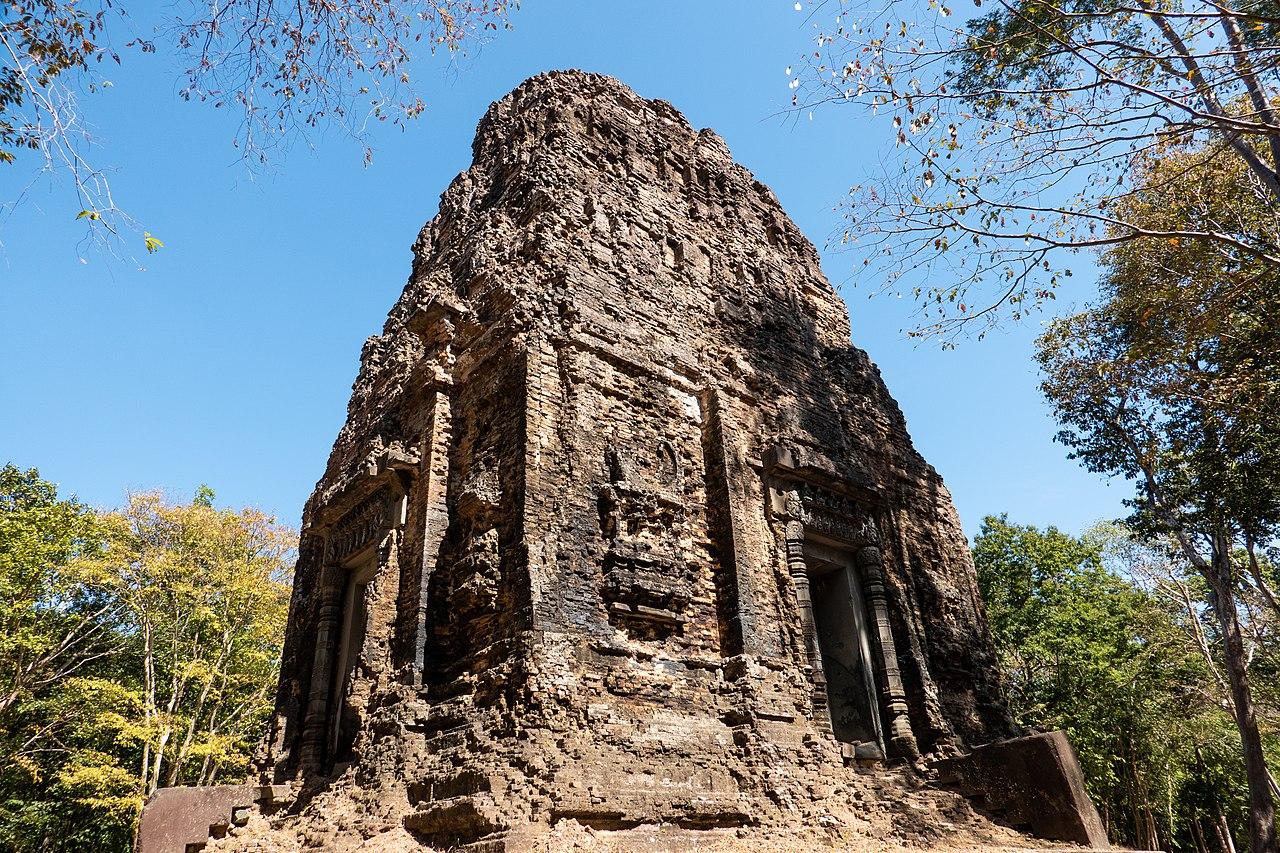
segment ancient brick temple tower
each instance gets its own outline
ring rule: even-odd
[[[941,477],[913,449],[901,413],[866,354],[850,345],[848,311],[820,270],[818,255],[766,188],[735,162],[715,132],[694,130],[675,109],[599,75],[560,71],[534,77],[488,109],[475,137],[473,166],[455,179],[414,246],[413,274],[381,333],[366,342],[346,421],[306,512],[274,726],[262,767],[273,782],[300,781],[312,817],[366,836],[389,828],[418,844],[517,847],[567,821],[600,830],[661,823],[689,832],[719,827],[787,827],[817,818],[816,804],[865,768],[952,754],[1013,734],[994,675],[993,655],[965,539]]]

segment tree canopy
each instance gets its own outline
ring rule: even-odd
[[[815,49],[792,80],[796,108],[848,105],[882,115],[900,155],[852,189],[843,241],[858,246],[864,263],[885,278],[875,286],[913,292],[925,313],[917,333],[949,333],[1024,314],[1054,297],[1071,270],[1063,250],[1101,249],[1132,242],[1140,252],[1170,241],[1276,269],[1280,256],[1276,216],[1280,203],[1280,113],[1273,105],[1280,66],[1277,20],[1268,3],[1122,0],[974,0],[974,8],[952,8],[946,0],[868,4],[858,0],[829,0],[814,7]],[[1252,196],[1252,216],[1143,216],[1133,205],[1134,192],[1175,194],[1219,167],[1230,171],[1237,183],[1231,192]],[[1199,154],[1167,168],[1145,168],[1172,146],[1195,145]]]
[[[34,471],[7,466],[0,470],[0,786],[0,848],[17,851],[128,850],[140,804],[156,787],[243,779],[272,701],[288,601],[294,534],[257,510],[217,510],[211,490],[201,489],[191,503],[170,503],[154,492],[131,496],[123,510],[98,513],[58,493]]]
[[[259,163],[314,128],[333,127],[361,142],[366,162],[372,155],[368,130],[381,123],[402,124],[423,114],[426,102],[414,83],[412,61],[417,54],[458,53],[504,25],[519,0],[451,0],[423,5],[393,0],[335,0],[323,3],[223,0],[210,4],[181,2],[162,14],[108,0],[6,0],[0,19],[0,163],[15,167],[33,155],[41,170],[69,181],[77,198],[73,214],[98,238],[109,242],[141,231],[146,252],[156,251],[163,243],[134,220],[113,196],[107,172],[96,156],[88,95],[113,84],[102,71],[104,63],[119,64],[135,52],[172,55],[180,69],[179,96],[235,112],[240,120],[232,143],[249,163]],[[0,205],[13,205],[20,199],[4,199]]]

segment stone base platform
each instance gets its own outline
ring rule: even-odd
[[[144,815],[137,853],[190,853],[194,850],[279,852],[321,849],[338,853],[406,853],[445,848],[473,853],[550,853],[554,851],[740,851],[744,853],[838,849],[853,853],[926,849],[947,853],[1028,850],[1055,851],[1110,850],[1100,819],[1085,793],[1077,759],[1062,732],[1053,732],[989,744],[963,756],[935,762],[924,777],[905,768],[852,767],[810,790],[811,800],[770,816],[733,811],[733,821],[656,823],[640,808],[614,815],[553,813],[547,822],[510,826],[495,818],[491,835],[449,841],[438,832],[424,836],[421,817],[394,789],[362,797],[349,772],[341,774],[324,793],[288,809],[294,791],[287,786],[229,786],[161,790],[150,800]],[[434,808],[445,809],[466,797],[438,801]]]
[[[478,853],[563,853],[578,851],[658,853],[699,850],[708,853],[807,853],[831,849],[853,853],[901,853],[924,850],[940,853],[1005,853],[1036,851],[1061,853],[1108,849],[1105,843],[1082,845],[1033,838],[1024,827],[1002,826],[997,817],[956,790],[942,789],[907,769],[852,768],[828,791],[814,790],[814,801],[798,804],[791,813],[749,816],[762,823],[733,827],[693,828],[651,823],[604,827],[568,817],[545,823],[519,825],[459,847],[426,844],[403,812],[395,818],[394,795],[359,802],[345,777],[296,813],[288,808],[273,817],[254,813],[245,826],[233,826],[225,838],[210,841],[204,853],[299,853],[316,850],[337,853],[418,853],[447,849]],[[385,817],[373,814],[387,808]]]

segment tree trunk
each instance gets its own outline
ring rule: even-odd
[[[161,776],[166,748],[171,736],[171,727],[166,725],[157,743],[152,767],[149,775],[146,780],[146,793],[148,797],[161,787]]]
[[[1190,824],[1197,853],[1209,853],[1208,847],[1205,840],[1200,818],[1197,816],[1192,820]]]
[[[151,749],[150,726],[155,705],[154,663],[153,640],[150,620],[143,620],[144,651],[143,656],[144,690],[143,722],[147,735],[143,742],[139,778],[143,787],[144,797],[150,794],[146,787],[151,758]]]
[[[1236,849],[1233,841],[1228,823],[1224,814],[1219,812],[1217,816],[1217,822],[1216,827],[1224,853],[1236,853]]]
[[[1230,538],[1218,533],[1214,538],[1211,573],[1208,578],[1211,601],[1222,633],[1227,673],[1235,708],[1235,719],[1241,736],[1250,796],[1250,810],[1249,821],[1252,853],[1280,853],[1276,834],[1275,805],[1258,727],[1257,718],[1248,676],[1245,651],[1238,618],[1230,551]]]

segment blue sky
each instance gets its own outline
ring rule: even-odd
[[[417,75],[428,95],[428,112],[404,133],[389,128],[374,138],[375,161],[364,168],[361,147],[337,133],[319,134],[266,174],[250,175],[235,157],[231,116],[177,99],[176,64],[165,56],[132,54],[110,75],[114,86],[83,101],[106,146],[97,159],[119,166],[112,179],[117,199],[167,243],[143,271],[95,254],[80,263],[74,202],[62,186],[37,182],[24,206],[0,225],[0,459],[33,467],[92,505],[115,506],[127,491],[160,487],[183,498],[204,481],[217,491],[220,503],[259,505],[295,525],[342,422],[363,339],[377,331],[409,274],[410,245],[452,177],[468,166],[474,126],[488,104],[543,69],[576,67],[615,75],[644,95],[674,102],[696,127],[711,126],[728,142],[736,158],[774,190],[791,216],[820,249],[840,223],[833,207],[882,155],[888,129],[853,109],[819,111],[812,121],[776,117],[791,96],[783,70],[808,48],[809,32],[791,0],[701,0],[681,3],[527,0],[508,31],[455,72],[423,61]],[[971,535],[984,514],[1006,511],[1016,520],[1076,530],[1122,513],[1128,485],[1103,482],[1066,459],[1039,393],[1030,351],[1038,320],[947,351],[905,338],[913,305],[858,289],[850,256],[823,251],[825,271],[851,304],[853,342],[869,351],[901,405],[918,448],[942,472]],[[0,171],[0,198],[11,198],[31,177],[20,165]],[[1089,296],[1080,291],[1061,295],[1063,305]]]

